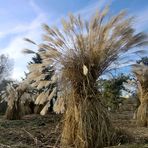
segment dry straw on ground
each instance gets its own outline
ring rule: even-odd
[[[62,100],[66,106],[66,110],[64,114],[64,119],[62,135],[61,142],[61,147],[90,148],[100,148],[112,144],[112,137],[114,134],[114,128],[113,128],[106,111],[102,103],[102,99],[99,92],[97,88],[96,82],[99,76],[103,74],[107,71],[111,64],[125,55],[127,51],[134,47],[146,45],[148,43],[147,36],[141,32],[137,34],[132,26],[133,18],[127,17],[125,11],[120,12],[118,15],[108,18],[106,16],[108,12],[108,6],[103,11],[99,12],[97,11],[95,15],[91,17],[89,21],[84,20],[79,16],[75,17],[71,13],[68,20],[62,19],[62,29],[60,30],[56,27],[51,27],[44,25],[46,33],[43,38],[45,42],[39,46],[41,52],[39,53],[43,61],[46,65],[52,64],[58,73],[59,79],[58,78],[60,89],[63,93]],[[62,109],[63,107],[63,103],[59,103],[62,105]]]

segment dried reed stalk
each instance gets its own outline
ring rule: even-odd
[[[8,101],[8,105],[5,115],[6,119],[13,120],[18,120],[22,118],[22,110],[20,100],[19,94],[21,94],[17,92],[15,87],[12,86],[14,85],[9,85],[9,91],[10,91],[8,96],[8,100],[6,101]]]
[[[5,96],[4,100],[7,101],[8,106],[5,114],[6,118],[12,120],[17,120],[21,119],[21,118],[23,115],[32,113],[32,109],[30,105],[31,101],[32,103],[34,98],[35,94],[34,96],[31,92],[30,93],[31,89],[26,83],[23,82],[18,85],[14,86],[13,84],[9,84],[6,89]]]
[[[114,131],[105,108],[101,103],[99,97],[100,96],[94,95],[90,97],[83,98],[83,96],[79,96],[79,94],[71,93],[71,95],[69,99],[66,104],[67,106],[66,111],[64,115],[64,123],[62,135],[61,145],[63,146],[87,148],[91,147],[98,148],[102,147],[106,145],[111,145],[112,140],[112,136],[114,133]],[[79,99],[79,103],[75,102],[77,97]]]

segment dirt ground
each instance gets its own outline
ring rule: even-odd
[[[15,120],[9,121],[4,118],[4,116],[0,116],[0,148],[58,148],[60,138],[61,124],[61,120],[62,116],[52,113],[43,117],[39,115],[29,115],[25,116],[22,120]],[[137,128],[133,120],[129,120],[129,118],[125,119],[119,119],[117,115],[114,116],[112,120],[115,127],[117,127],[123,129],[128,132],[133,137],[135,137],[131,140],[129,140],[129,143],[124,142],[119,143],[117,147],[111,147],[114,148],[148,148],[148,128],[138,127]]]
[[[39,115],[29,115],[25,116],[22,120],[11,120],[13,121],[6,120],[5,121],[4,116],[0,116],[0,148],[44,148],[48,148],[57,147],[60,137],[60,127],[61,115],[56,115],[52,113],[43,117]]]
[[[133,102],[126,102],[125,105],[123,105],[122,109],[114,113],[110,113],[112,114],[110,115],[114,126],[115,127],[120,129],[123,130],[123,134],[125,131],[125,137],[124,137],[122,142],[118,144],[120,145],[115,147],[111,147],[114,148],[148,148],[148,127],[138,127],[136,124],[136,120],[133,119],[133,117],[135,109],[132,103]],[[125,142],[124,140],[125,138]]]

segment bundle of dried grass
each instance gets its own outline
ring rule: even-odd
[[[38,114],[39,112],[41,115],[45,115],[49,109],[50,107],[52,111],[53,106],[52,103],[54,97],[56,99],[57,88],[56,87],[57,78],[54,72],[53,66],[51,66],[49,62],[48,65],[45,61],[40,58],[40,55],[44,54],[44,50],[41,50],[41,49],[36,53],[30,50],[25,49],[23,52],[29,54],[35,53],[40,59],[40,62],[33,62],[28,65],[29,72],[25,81],[27,81],[27,83],[30,83],[32,87],[37,89],[38,91],[38,95],[35,100],[36,107],[34,112]],[[31,41],[30,39],[29,41]],[[28,39],[27,40],[28,42]]]
[[[134,29],[131,26],[132,18],[125,18],[125,11],[121,12],[116,16],[112,17],[109,21],[105,22],[103,21],[108,11],[108,7],[101,12],[98,12],[92,17],[90,21],[83,21],[80,16],[75,17],[71,14],[68,21],[64,20],[62,22],[63,26],[63,30],[61,31],[55,27],[51,28],[46,25],[44,27],[47,33],[44,37],[45,43],[42,47],[47,50],[40,56],[46,61],[53,62],[56,66],[60,65],[61,68],[57,67],[61,73],[60,81],[62,82],[64,90],[67,86],[69,88],[68,92],[63,96],[65,100],[66,106],[64,125],[63,129],[61,142],[62,146],[73,147],[89,148],[91,147],[95,148],[100,147],[100,148],[111,144],[113,128],[111,124],[106,111],[102,103],[101,98],[98,91],[96,87],[96,81],[108,68],[111,64],[119,58],[130,49],[134,47],[144,45],[148,43],[147,37],[145,34],[141,33],[136,34]]]
[[[103,21],[108,11],[108,7],[101,12],[97,12],[89,21],[82,20],[80,16],[76,17],[71,14],[68,21],[62,19],[63,29],[62,31],[55,27],[51,28],[45,24],[44,27],[46,33],[44,36],[45,43],[38,47],[43,50],[40,53],[40,55],[43,60],[43,64],[53,64],[59,73],[59,79],[61,91],[64,91],[62,98],[65,105],[66,109],[64,116],[63,131],[62,130],[61,145],[63,147],[99,148],[112,144],[112,135],[114,130],[109,119],[105,108],[102,103],[101,96],[97,88],[96,82],[99,76],[100,76],[106,72],[111,64],[118,59],[131,48],[144,45],[148,43],[147,37],[144,33],[140,33],[136,34],[134,29],[131,26],[132,20],[134,19],[125,17],[126,13],[123,11],[116,16],[110,18],[109,21]],[[63,109],[63,103],[60,103],[62,107]]]
[[[32,111],[30,107],[29,108],[30,103],[34,101],[34,96],[31,91],[30,87],[25,83],[23,82],[19,84],[14,84],[10,83],[7,87],[5,92],[4,92],[2,97],[4,98],[2,99],[6,101],[8,106],[6,112],[6,118],[12,120],[16,120],[21,119],[21,117],[25,114],[30,114]]]
[[[4,96],[8,98],[6,99],[5,97],[5,102],[7,99],[7,106],[8,106],[5,114],[6,118],[6,119],[13,120],[17,120],[21,119],[22,115],[21,106],[20,102],[18,98],[18,93],[16,92],[16,88],[18,85],[9,84],[6,89],[7,93],[8,94]]]
[[[148,66],[147,66],[143,64],[136,64],[134,65],[133,66],[133,71],[137,78],[138,82],[138,92],[139,96],[140,104],[138,108],[136,117],[137,121],[137,125],[142,126],[148,126]]]

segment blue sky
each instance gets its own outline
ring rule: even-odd
[[[136,16],[135,25],[134,23],[135,28],[139,31],[144,31],[148,32],[148,0],[72,0],[32,0],[0,0],[0,53],[7,53],[10,57],[14,59],[14,70],[12,76],[15,79],[19,79],[27,69],[26,66],[30,59],[30,57],[27,57],[21,53],[21,49],[26,48],[34,48],[22,40],[25,37],[30,38],[38,43],[41,41],[41,35],[43,32],[41,26],[42,23],[46,23],[49,25],[60,25],[61,18],[66,17],[69,12],[73,12],[75,14],[80,14],[84,17],[89,18],[92,13],[96,10],[100,8],[101,10],[107,3],[111,3],[111,11],[110,9],[111,14],[116,14],[122,9],[127,9],[130,15]]]

